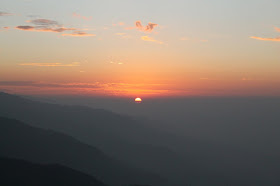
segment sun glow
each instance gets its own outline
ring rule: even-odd
[[[141,103],[142,101],[142,99],[138,97],[139,98],[135,98],[135,102],[137,103]]]

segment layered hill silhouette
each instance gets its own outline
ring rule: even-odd
[[[39,164],[17,159],[5,158],[1,157],[0,160],[0,185],[7,186],[61,186],[65,185],[70,186],[79,186],[77,185],[86,186],[107,186],[91,176],[76,170],[63,166],[56,164]]]
[[[158,176],[147,172],[136,169],[111,158],[107,156],[97,148],[84,144],[77,140],[69,136],[50,130],[41,129],[29,126],[19,121],[0,117],[0,156],[28,160],[37,163],[56,163],[84,172],[93,176],[105,183],[112,185],[121,185],[137,183],[142,184],[148,184],[159,185],[164,184],[164,180]]]
[[[127,175],[124,169],[115,171],[121,176],[117,176],[113,173],[116,169],[111,169],[111,172],[106,172],[111,167],[124,167],[120,166],[105,165],[87,169],[95,163],[88,165],[86,163],[93,161],[89,158],[96,159],[87,151],[73,150],[72,146],[65,154],[69,154],[72,152],[77,161],[68,161],[67,164],[63,164],[65,160],[61,163],[60,155],[56,160],[60,160],[58,163],[88,173],[107,184],[107,179],[113,183],[118,177],[122,183],[151,185],[168,184],[173,186],[184,185],[271,185],[279,183],[279,178],[274,174],[279,171],[280,164],[277,156],[249,152],[248,150],[228,145],[215,144],[204,141],[193,140],[187,137],[177,136],[152,128],[147,127],[149,123],[143,123],[143,120],[139,120],[134,118],[113,113],[109,111],[78,106],[65,106],[56,104],[52,104],[29,100],[18,96],[2,93],[0,93],[0,116],[3,116],[20,120],[37,127],[59,131],[72,136],[84,143],[97,147],[107,154],[113,157],[143,170],[168,178],[168,183],[159,179],[154,175],[146,174],[139,176],[132,171]],[[29,156],[30,160],[38,158],[39,156]],[[99,167],[101,171],[98,177],[94,171],[99,171]],[[63,149],[62,145],[57,149]],[[104,162],[96,158],[98,162]],[[105,175],[110,177],[99,177]],[[33,140],[27,143],[32,144]],[[56,139],[51,143],[56,143]],[[15,149],[13,154],[17,154]],[[15,136],[14,141],[18,140]],[[30,150],[34,149],[31,145]],[[150,180],[154,180],[153,184]]]
[[[106,153],[141,169],[157,173],[164,177],[168,176],[176,182],[182,182],[182,180],[188,180],[186,174],[193,171],[194,168],[190,168],[190,163],[186,165],[182,159],[172,150],[164,145],[168,144],[172,147],[174,143],[169,136],[150,128],[145,127],[142,122],[134,118],[113,113],[105,110],[79,106],[65,106],[56,104],[52,104],[34,101],[17,96],[4,93],[0,93],[0,115],[11,118],[14,118],[40,128],[50,129],[68,134],[86,143],[97,147]]]

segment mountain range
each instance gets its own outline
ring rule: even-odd
[[[208,141],[193,139],[187,136],[173,134],[155,127],[161,125],[155,121],[151,121],[114,113],[110,111],[81,106],[71,106],[41,102],[28,99],[18,96],[4,93],[0,93],[0,116],[5,117],[0,120],[3,125],[1,131],[1,143],[5,150],[1,151],[1,156],[28,160],[37,163],[56,163],[84,172],[109,185],[117,185],[138,184],[178,186],[187,185],[273,185],[280,181],[275,173],[279,171],[280,163],[277,155],[265,153],[255,153],[249,150],[226,144],[217,144]],[[5,129],[8,125],[10,128]]]

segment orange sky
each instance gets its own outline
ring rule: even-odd
[[[275,3],[271,5],[264,0],[252,3],[239,0],[233,2],[227,1],[215,0],[211,3],[203,1],[184,1],[178,0],[176,4],[169,1],[149,1],[149,6],[145,6],[145,2],[135,2],[125,0],[117,3],[116,1],[96,2],[85,0],[78,6],[76,1],[67,1],[67,7],[60,8],[60,4],[64,2],[48,1],[9,1],[5,0],[0,2],[0,16],[0,90],[13,93],[47,95],[67,94],[101,96],[139,97],[192,96],[280,96],[280,57],[279,53],[280,45],[280,26]],[[262,9],[265,3],[267,9]]]

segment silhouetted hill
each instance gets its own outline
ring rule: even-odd
[[[168,178],[172,186],[191,184],[194,185],[271,185],[279,183],[279,178],[274,174],[279,171],[280,164],[278,156],[264,152],[262,153],[254,153],[245,148],[234,147],[222,142],[218,144],[212,143],[207,141],[195,140],[177,135],[173,135],[148,126],[154,123],[145,123],[141,120],[117,114],[104,110],[78,106],[65,106],[54,104],[42,103],[3,93],[0,96],[0,115],[18,119],[26,122],[32,125],[44,128],[48,128],[66,133],[88,144],[98,147],[107,154],[112,155],[118,159],[133,165],[144,170],[147,170]],[[200,114],[202,118],[208,113],[200,113],[196,110],[196,118]],[[223,119],[217,115],[214,120]],[[148,183],[133,182],[140,184],[150,184]],[[211,125],[206,129],[210,131]],[[210,117],[209,121],[210,125],[212,121]],[[242,126],[245,123],[237,123]],[[176,126],[176,123],[169,124]],[[238,132],[235,137],[238,138]],[[200,131],[204,131],[203,127]]]
[[[168,135],[160,133],[153,129],[145,127],[141,122],[131,117],[119,115],[112,112],[100,109],[93,109],[88,107],[76,106],[66,106],[55,104],[44,103],[30,100],[17,96],[4,93],[0,93],[0,115],[11,118],[15,118],[37,127],[59,131],[70,135],[86,143],[97,147],[106,153],[126,162],[142,169],[157,173],[164,177],[167,176],[176,181],[188,179],[186,175],[188,169],[193,171],[190,164],[185,165],[182,159],[176,153],[165,146],[169,143],[171,147],[174,144]]]
[[[22,160],[6,158],[0,158],[0,185],[5,186],[65,186],[104,186],[106,185],[97,180],[93,177],[79,171],[66,167],[56,164],[37,164]]]
[[[39,163],[57,163],[89,174],[106,183],[113,185],[119,185],[137,183],[160,185],[164,182],[160,177],[131,167],[113,159],[108,157],[99,150],[91,146],[84,144],[69,136],[49,130],[41,129],[29,126],[19,121],[0,117],[0,156],[22,159]]]

